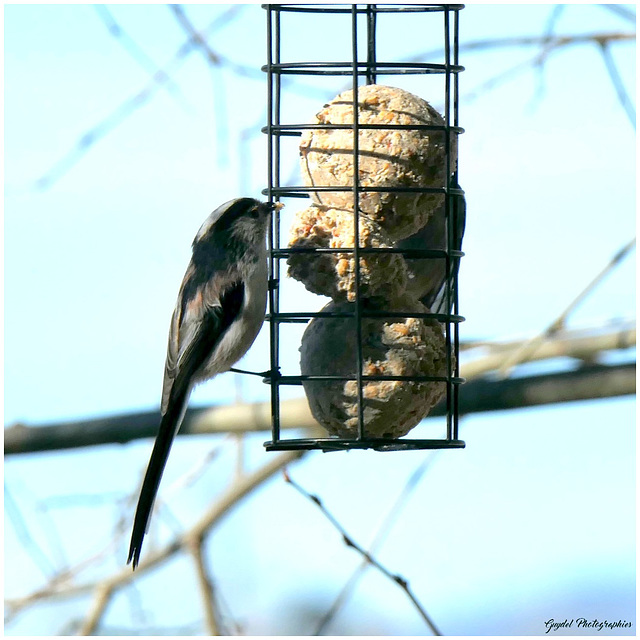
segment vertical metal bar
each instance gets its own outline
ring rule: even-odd
[[[352,4],[351,8],[352,30],[352,79],[353,101],[353,159],[354,179],[353,183],[354,221],[354,250],[355,292],[356,351],[357,363],[356,373],[357,391],[358,429],[358,439],[361,440],[365,438],[364,427],[363,376],[362,321],[362,302],[360,294],[359,221],[359,163],[358,159],[359,151],[358,90],[358,51],[357,4]]]
[[[447,248],[445,262],[445,296],[446,306],[445,311],[448,317],[445,323],[445,331],[447,351],[446,355],[447,373],[447,439],[451,440],[453,436],[454,426],[452,421],[453,397],[455,385],[451,381],[453,375],[451,323],[451,252],[454,247],[454,226],[452,222],[453,207],[451,205],[451,196],[449,192],[451,169],[450,103],[451,93],[451,71],[449,7],[445,5],[443,9],[444,25],[445,79],[445,111],[444,115],[445,125],[445,207]]]
[[[454,11],[453,42],[453,64],[457,66],[459,63],[459,11]],[[453,121],[454,126],[458,126],[459,124],[458,103],[459,97],[458,90],[459,92],[459,75],[456,71],[454,75],[453,108]]]
[[[376,25],[377,19],[376,4],[369,4],[366,6],[367,28],[367,59],[366,80],[367,84],[376,84]]]
[[[459,11],[455,11],[453,23],[453,64],[457,66],[459,63]],[[452,435],[454,439],[458,440],[459,394],[459,385],[455,384],[453,391],[453,430]],[[458,102],[459,100],[459,73],[456,71],[453,78],[453,123],[456,128],[459,124]],[[454,376],[459,377],[460,373],[459,354],[459,323],[454,323],[454,352],[455,356],[454,371]],[[460,262],[460,258],[457,259],[454,277],[452,284],[454,293],[453,312],[456,316],[459,312],[458,277]],[[455,234],[457,239],[459,232],[457,215],[458,211],[458,207],[463,206],[459,198],[457,201],[455,225]],[[459,188],[458,171],[459,162],[457,162],[455,171],[456,181],[455,185]],[[459,156],[459,146],[457,146],[457,151]]]
[[[268,149],[268,198],[270,202],[273,198],[273,188],[279,184],[279,140],[274,136],[273,125],[279,123],[280,101],[280,73],[273,69],[274,57],[277,64],[280,60],[280,17],[278,7],[271,5],[267,5],[267,37],[268,59],[267,63],[268,105],[267,141]],[[277,232],[279,221],[276,213],[273,218],[269,236],[270,257],[269,261],[270,369],[271,412],[272,424],[272,439],[274,443],[280,441],[279,387],[278,383],[279,365],[279,345],[278,302],[277,287],[279,279],[279,259],[273,256],[273,249],[279,247],[279,237]],[[273,16],[275,12],[275,28]]]

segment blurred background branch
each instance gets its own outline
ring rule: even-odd
[[[633,349],[637,340],[635,326],[628,325],[602,333],[599,327],[577,331],[564,331],[520,341],[485,343],[476,350],[490,352],[461,364],[461,375],[468,380],[460,392],[460,415],[525,407],[635,394],[635,363],[608,365],[591,364],[611,352]],[[160,416],[158,411],[131,414],[48,425],[30,426],[20,423],[5,428],[4,446],[6,455],[128,442],[142,438],[155,437]],[[262,402],[203,408],[189,408],[180,432],[181,436],[211,433],[243,433],[271,430],[271,404]],[[565,371],[533,375],[522,375],[504,380],[489,377],[493,373],[500,373],[505,362],[522,364],[559,359],[578,360],[578,367]],[[282,429],[320,429],[310,412],[305,398],[282,401]],[[442,403],[432,410],[430,418],[445,416],[446,408]]]

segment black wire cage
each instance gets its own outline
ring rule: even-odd
[[[268,59],[264,68],[268,81],[268,124],[263,130],[268,136],[268,187],[263,192],[269,199],[286,203],[285,212],[296,208],[302,200],[332,194],[348,200],[351,246],[290,245],[283,238],[282,212],[274,212],[270,237],[270,281],[268,315],[271,351],[270,374],[272,413],[272,439],[264,443],[267,450],[319,449],[329,451],[372,448],[381,451],[465,447],[458,437],[458,393],[463,380],[459,375],[459,323],[465,319],[458,313],[458,270],[464,226],[464,193],[458,185],[457,138],[463,131],[458,122],[458,74],[464,69],[458,63],[458,34],[460,5],[443,4],[365,5],[268,5],[262,5],[266,12]],[[441,184],[404,184],[363,184],[362,176],[367,153],[360,150],[365,135],[393,135],[402,142],[413,131],[441,137],[443,153],[438,159]],[[363,203],[366,197],[387,197],[387,193],[440,198],[444,243],[435,247],[418,234],[411,239],[372,246],[360,240],[373,224],[364,216]],[[281,287],[285,270],[283,263],[294,257],[312,271],[320,256],[339,259],[353,271],[350,298],[317,311],[282,310]],[[348,153],[350,181],[342,184],[291,184],[282,177],[283,161],[292,158],[286,151],[311,132],[345,130],[352,141]],[[290,437],[281,432],[281,399],[284,387],[303,384],[312,407],[309,389],[340,389],[342,401],[348,386],[350,431],[329,431],[326,437]],[[386,349],[385,336],[372,335],[371,327],[404,322],[438,327],[443,353],[441,371],[396,372],[366,358],[370,344]],[[441,265],[442,280],[437,309],[430,298],[423,308],[412,302],[404,306],[371,298],[365,281],[366,259],[383,259],[380,280],[392,286],[397,275],[387,266],[399,258],[413,265]],[[366,88],[390,76],[397,80],[410,79],[420,93],[439,106],[438,122],[365,122],[361,116]],[[420,439],[402,436],[394,431],[394,417],[409,408],[402,397],[388,403],[386,416],[389,428],[370,429],[370,418],[383,403],[371,397],[372,388],[412,389],[421,403],[420,390],[439,387],[442,398],[435,412],[442,416],[438,431]],[[351,122],[289,122],[288,88],[296,82],[332,87],[331,92],[352,91],[344,103],[351,111]],[[293,325],[315,326],[315,336],[323,331],[321,323],[334,323],[338,335],[310,355],[315,369],[291,376],[282,371],[282,348],[289,354],[299,346],[287,338]],[[408,53],[406,61],[388,62],[406,33],[420,33],[421,42],[410,42],[414,50],[423,45],[429,49],[420,61]],[[321,365],[348,359],[349,365],[338,371]],[[347,336],[352,350],[339,342]]]

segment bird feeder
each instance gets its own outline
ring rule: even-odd
[[[281,212],[274,213],[270,238],[270,282],[268,318],[270,326],[271,365],[272,437],[264,446],[269,450],[320,449],[326,451],[358,449],[390,450],[464,448],[458,434],[459,347],[458,276],[465,211],[464,194],[458,184],[458,106],[458,30],[460,5],[294,5],[266,4],[268,59],[265,68],[268,84],[268,186],[263,192],[271,200],[285,201],[290,220],[285,229]],[[281,397],[285,386],[302,385],[312,414],[324,432],[316,437],[291,437],[281,426]],[[317,310],[283,310],[281,288],[290,277],[317,296]],[[291,87],[316,87],[328,97],[320,98],[314,113],[295,117]],[[287,336],[293,326],[306,325],[299,344],[300,371],[287,372],[292,345]],[[404,60],[391,59],[397,43],[417,33]],[[283,180],[283,164],[290,166],[293,152],[299,157],[299,177]]]

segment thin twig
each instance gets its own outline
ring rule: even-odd
[[[154,637],[180,637],[197,636],[200,632],[202,628],[202,622],[200,620],[190,623],[186,623],[179,626],[149,626],[129,628],[122,626],[102,625],[100,630],[102,635],[112,637],[135,637],[139,636]],[[77,620],[72,619],[60,629],[59,635],[64,636],[75,634],[80,624]]]
[[[75,565],[62,570],[50,578],[47,584],[25,596],[5,600],[5,624],[9,623],[20,611],[43,600],[73,597],[87,594],[95,590],[99,584],[95,582],[77,585],[73,582],[81,572],[90,567],[96,565],[114,552],[118,547],[121,536],[116,535],[106,546],[96,553],[82,560]]]
[[[600,48],[607,71],[615,90],[619,101],[625,111],[634,130],[636,129],[636,111],[615,63],[609,44],[606,42],[600,42]]]
[[[619,264],[635,245],[635,238],[618,251],[605,266],[580,292],[566,307],[560,315],[539,334],[526,341],[505,358],[501,365],[497,370],[499,376],[506,377],[514,366],[526,360],[530,360],[537,349],[551,336],[564,328],[567,318],[587,296],[591,293],[607,274]]]
[[[543,37],[545,41],[549,41],[553,37],[555,28],[562,14],[566,10],[566,5],[562,4],[557,4],[553,6],[551,11],[547,19],[543,32]]]
[[[141,575],[155,568],[169,558],[185,549],[193,538],[204,538],[211,528],[247,495],[283,468],[305,455],[306,451],[290,451],[271,458],[266,464],[240,478],[219,497],[190,529],[161,548],[150,551],[141,561],[134,573],[130,567],[124,567],[105,579],[77,584],[50,584],[26,596],[5,601],[6,607],[11,610],[10,616],[15,616],[18,612],[26,607],[46,599],[71,597],[93,592],[97,593],[93,608],[98,608],[104,597],[105,588],[114,592],[138,579]],[[111,541],[109,548],[114,547],[118,541]],[[66,579],[74,576],[69,572],[65,572]]]
[[[599,6],[616,14],[617,15],[634,24],[636,23],[636,13],[623,5],[617,4],[600,4]]]
[[[316,505],[327,519],[341,535],[346,545],[356,550],[370,564],[376,568],[384,575],[401,588],[414,605],[420,615],[429,627],[434,635],[438,636],[442,635],[421,604],[411,590],[406,579],[398,575],[392,573],[378,562],[375,558],[352,539],[338,521],[326,508],[318,496],[310,494],[300,485],[293,480],[288,473],[284,469],[283,473],[285,480],[289,483],[302,495]]]
[[[194,484],[205,472],[214,460],[218,458],[222,451],[223,447],[229,438],[225,437],[220,443],[210,450],[206,452],[204,456],[199,460],[183,475],[170,484],[164,492],[165,496],[170,496]]]
[[[566,355],[569,356],[575,350],[572,345],[584,343],[585,347],[592,344],[594,352],[608,350],[612,348],[626,348],[615,346],[610,347],[600,342],[600,337],[609,336],[614,340],[610,343],[614,345],[626,343],[629,332],[635,332],[636,328],[635,316],[602,319],[598,324],[577,324],[572,327],[553,336],[552,342],[562,341],[568,351]],[[513,338],[504,340],[468,339],[460,341],[460,351],[467,353],[477,349],[486,350],[490,352],[502,352],[511,350],[528,338]],[[597,352],[592,355],[597,356]]]
[[[413,472],[401,490],[378,529],[370,546],[367,551],[370,555],[374,554],[382,545],[405,504],[423,476],[440,452],[429,453]],[[318,636],[322,634],[327,625],[331,622],[348,599],[369,564],[368,560],[363,559],[359,566],[353,572],[336,597],[328,610],[321,619],[313,635]]]
[[[189,549],[194,561],[199,586],[203,604],[207,631],[209,636],[215,636],[222,635],[217,605],[215,599],[213,581],[208,571],[203,552],[203,539],[193,539],[189,545]]]
[[[542,42],[543,48],[547,47],[553,38],[555,27],[561,15],[564,11],[566,5],[556,4],[552,8],[543,31]],[[536,66],[538,73],[538,88],[535,94],[534,102],[540,102],[543,98],[545,87],[544,81],[545,79],[544,73],[547,56],[539,58]]]
[[[170,95],[184,106],[190,107],[185,97],[177,83],[160,68],[153,61],[140,46],[122,27],[115,19],[113,15],[106,6],[107,5],[93,5],[99,17],[111,35],[116,39],[132,58],[138,62],[152,77],[154,81],[167,90]]]
[[[459,48],[459,53],[475,51],[491,50],[503,48],[511,48],[552,46],[552,48],[559,48],[567,46],[606,41],[610,42],[635,41],[636,37],[635,32],[614,31],[616,32],[599,32],[592,34],[557,35],[550,38],[548,35],[520,36],[513,36],[493,38],[488,38],[460,43]],[[441,49],[434,49],[429,51],[424,51],[407,58],[407,62],[418,62],[441,55]]]
[[[178,23],[188,36],[192,39],[203,54],[211,73],[212,86],[212,93],[217,106],[214,105],[217,147],[218,152],[216,155],[218,166],[223,167],[228,164],[229,142],[228,127],[227,102],[226,94],[223,82],[224,78],[219,69],[221,65],[221,58],[210,46],[204,35],[199,32],[187,16],[181,4],[172,4],[169,6]]]
[[[195,46],[201,50],[211,67],[224,67],[239,76],[256,80],[264,81],[264,73],[255,67],[237,63],[211,48],[207,41],[207,34],[213,31],[213,28],[209,28],[203,31],[198,31],[188,18],[181,5],[169,5],[181,26],[190,37],[190,41],[194,42]],[[227,20],[241,5],[234,5],[230,10],[220,17],[227,16]],[[221,19],[216,23],[216,27],[220,25]]]
[[[195,40],[189,38],[177,51],[165,67],[157,70],[151,82],[145,84],[141,90],[133,96],[122,103],[105,118],[81,135],[71,150],[57,162],[48,171],[35,181],[34,188],[39,191],[43,191],[49,188],[78,163],[93,146],[121,124],[140,108],[148,103],[156,94],[161,86],[171,79],[172,75],[184,62],[188,56],[198,45]],[[220,26],[227,23],[229,14],[237,9],[233,6],[231,10],[216,18],[202,33],[206,34],[210,33]],[[221,59],[221,63],[232,67],[237,74],[240,65]],[[250,67],[244,70],[252,73]]]
[[[177,20],[189,37],[203,53],[205,57],[210,65],[220,65],[220,59],[217,53],[212,50],[202,34],[198,32],[186,15],[182,6],[178,4],[170,4],[169,6]]]
[[[529,46],[542,46],[542,51],[537,52],[534,56],[505,70],[483,82],[475,88],[463,95],[461,99],[466,102],[471,102],[481,96],[516,77],[526,69],[539,67],[544,64],[549,56],[566,47],[590,43],[597,44],[630,41],[635,41],[635,33],[617,33],[608,33],[584,34],[570,36],[555,36],[551,38],[542,36],[524,37],[498,38],[472,42],[461,45],[460,50],[490,50],[495,48]]]
[[[9,520],[13,525],[18,539],[28,555],[38,567],[44,576],[49,577],[55,569],[51,561],[47,555],[37,543],[32,536],[21,512],[11,494],[5,481],[4,488],[4,502],[5,512]]]
[[[89,613],[80,627],[77,635],[83,635],[81,636],[91,635],[95,632],[113,595],[113,585],[107,581],[96,586],[93,602]]]
[[[100,140],[105,137],[131,116],[135,112],[149,102],[170,75],[168,70],[175,71],[184,61],[187,55],[193,47],[192,43],[188,42],[180,48],[168,65],[153,80],[147,84],[136,94],[122,103],[105,118],[81,135],[70,151],[59,160],[44,174],[35,181],[34,188],[39,191],[44,191],[52,186],[83,158],[86,153]]]

